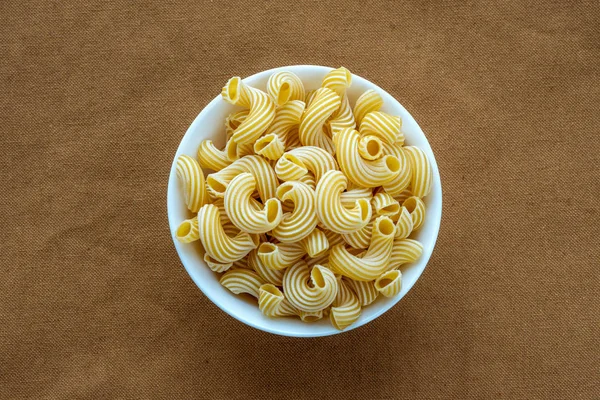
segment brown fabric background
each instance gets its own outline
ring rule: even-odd
[[[1,154],[0,159],[0,398],[70,399],[79,398],[240,398],[329,398],[333,399],[398,398],[519,398],[596,399],[600,397],[599,249],[600,7],[598,2],[395,2],[243,2],[11,1],[0,1]],[[290,64],[342,65],[387,89],[414,115],[428,136],[441,170],[444,193],[443,221],[438,243],[427,269],[416,286],[396,307],[369,325],[339,336],[308,340],[280,337],[254,330],[225,315],[198,290],[180,264],[170,239],[165,206],[167,178],[174,153],[186,128],[232,74],[246,76],[265,69]]]

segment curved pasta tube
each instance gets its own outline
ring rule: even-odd
[[[315,322],[323,318],[324,314],[324,310],[317,310],[319,311],[308,312],[304,311],[300,311],[300,317],[303,322],[305,322],[310,323]]]
[[[372,206],[375,212],[375,214],[380,215],[392,216],[398,214],[400,210],[400,206],[397,200],[396,200],[390,195],[386,192],[380,192],[375,195],[371,201]]]
[[[327,238],[327,239],[329,243],[329,247],[330,249],[334,246],[338,244],[343,244],[344,242],[342,235],[327,229],[323,229],[323,232]]]
[[[347,95],[343,95],[341,99],[341,103],[339,109],[332,114],[330,119],[326,122],[324,126],[327,132],[328,136],[332,137],[340,130],[346,128],[356,128],[356,124],[349,101]]]
[[[341,68],[334,69],[327,73],[322,82],[322,87],[327,88],[335,92],[340,96],[345,95],[347,88],[351,86],[352,82],[352,75],[350,71],[344,67],[339,67]]]
[[[392,270],[384,273],[376,280],[374,285],[377,291],[381,293],[384,296],[389,298],[395,296],[399,294],[401,290],[401,283],[402,275],[400,271],[396,270]]]
[[[231,138],[239,144],[253,143],[257,138],[261,136],[272,122],[275,117],[275,105],[268,94],[258,89],[248,86],[238,77],[233,77],[227,83],[222,91],[222,96],[224,100],[233,105],[239,105],[249,109],[248,115],[245,119],[233,132]]]
[[[414,146],[407,146],[402,148],[408,159],[411,167],[411,189],[414,195],[421,198],[429,194],[432,186],[432,180],[433,176],[430,163],[424,151]]]
[[[341,274],[355,280],[364,281],[368,281],[373,280],[380,276],[386,269],[391,254],[394,241],[395,227],[391,219],[385,216],[380,216],[374,222],[371,242],[367,251],[362,257],[354,256],[342,245],[335,246],[331,249],[329,261],[332,268]]]
[[[319,228],[314,228],[311,233],[300,241],[301,245],[309,257],[313,258],[317,257],[326,252],[329,248],[329,243],[326,235]]]
[[[360,137],[358,144],[358,152],[360,156],[366,160],[375,160],[380,158],[383,156],[382,143],[380,139],[376,136],[372,135],[368,135]]]
[[[355,128],[356,126],[353,112],[346,94],[347,88],[351,86],[352,80],[352,75],[344,66],[329,72],[323,80],[322,87],[333,90],[341,99],[341,103],[339,107],[331,116],[330,120],[326,122],[325,126],[330,136],[339,130],[345,128]]]
[[[384,142],[382,143],[384,154],[396,156],[400,163],[400,173],[392,180],[382,185],[386,192],[395,197],[401,193],[410,185],[411,177],[411,170],[410,163],[401,146],[397,144],[393,144],[391,145]]]
[[[306,253],[305,248],[299,243],[276,243],[264,242],[258,247],[257,254],[260,260],[265,267],[275,270],[283,270],[293,265],[301,259]]]
[[[414,196],[413,195],[409,187],[398,194],[393,194],[394,198],[401,204],[403,204],[404,201],[410,197]]]
[[[177,158],[176,167],[176,175],[183,186],[185,203],[189,211],[196,213],[208,200],[208,194],[206,190],[204,175],[198,161],[187,155],[181,155]]]
[[[230,269],[233,265],[234,264],[230,262],[228,263],[222,263],[218,261],[213,259],[208,253],[205,253],[203,257],[204,260],[210,269],[215,272],[220,273],[224,272]]]
[[[347,186],[347,180],[343,173],[339,171],[327,171],[319,181],[315,192],[317,203],[316,209],[318,218],[326,228],[337,233],[351,233],[360,229],[366,225],[371,217],[371,209],[370,202],[365,199],[356,199],[354,208],[350,209],[343,207],[340,196]]]
[[[258,193],[262,201],[265,202],[269,199],[275,197],[275,192],[278,184],[275,172],[269,163],[263,157],[254,155],[255,156],[246,156],[236,161],[222,170],[208,175],[206,183],[209,191],[216,197],[224,197],[227,186],[233,178],[242,173],[247,172],[251,174],[256,180]]]
[[[309,172],[305,175],[304,175],[297,180],[305,184],[314,191],[315,189],[316,191],[316,184],[315,179],[312,173]]]
[[[364,92],[357,100],[354,107],[354,114],[357,126],[360,126],[364,117],[369,113],[379,111],[383,105],[383,100],[379,94],[374,90],[371,89]]]
[[[255,271],[259,276],[267,282],[277,286],[282,286],[284,272],[284,269],[276,269],[270,268],[263,263],[258,255],[258,250],[252,250],[249,254],[247,258],[247,262],[249,267]]]
[[[225,123],[226,137],[228,141],[233,134],[234,131],[238,128],[241,123],[245,121],[250,111],[246,109],[242,110],[229,114],[226,118]]]
[[[203,140],[200,145],[197,152],[197,157],[202,168],[210,169],[214,171],[218,171],[230,165],[232,161],[228,157],[226,151],[220,150],[215,146],[212,140]]]
[[[223,228],[219,223],[219,212],[217,207],[211,204],[207,204],[201,208],[198,214],[199,232],[200,240],[206,252],[214,259],[222,263],[229,263],[240,259],[253,249],[258,246],[258,236],[249,234],[245,232],[241,232],[233,238],[227,236]]]
[[[309,172],[313,174],[317,183],[326,172],[332,170],[337,170],[338,166],[334,157],[323,149],[313,146],[305,146],[285,152],[277,163],[275,169],[277,176],[282,180],[286,181],[293,180],[297,180]]]
[[[402,125],[402,121],[399,116],[395,116],[379,111],[375,111],[367,114],[362,120],[359,129],[361,135],[373,135],[378,137],[389,144],[393,144],[396,143],[401,146],[404,142],[404,135],[401,130]]]
[[[286,142],[288,134],[293,128],[298,127],[305,106],[304,102],[297,100],[289,102],[277,109],[275,118],[273,122],[267,130],[264,136],[258,139],[254,145],[254,152],[272,160],[276,160],[280,158],[286,147]]]
[[[318,221],[315,211],[316,207],[315,192],[308,186],[302,182],[294,181],[284,183],[277,188],[277,196],[281,202],[293,202],[294,206],[294,211],[290,213],[285,213],[277,226],[272,229],[271,235],[275,237],[280,241],[284,243],[296,242],[309,235],[316,226]]]
[[[364,187],[375,187],[383,185],[393,180],[400,172],[401,165],[399,159],[391,154],[375,160],[366,160],[360,156],[358,149],[360,135],[355,129],[343,129],[336,134],[335,141],[338,161],[341,169],[351,182],[359,186]]]
[[[267,92],[271,97],[276,105],[280,107],[286,104],[290,101],[297,100],[304,100],[305,94],[304,85],[298,76],[291,72],[285,71],[280,71],[272,74],[269,78],[267,84]]]
[[[315,265],[310,272],[306,263],[302,259],[285,271],[283,283],[283,289],[286,297],[292,305],[302,311],[309,312],[314,312],[322,310],[330,305],[334,300],[338,291],[338,283],[336,278],[332,271],[325,267],[319,265]],[[311,283],[309,286],[309,278]]]
[[[276,317],[299,316],[300,311],[294,308],[284,296],[282,292],[277,287],[272,284],[264,284],[259,289],[258,303],[260,311],[267,317]]]
[[[418,241],[411,239],[394,239],[393,247],[386,269],[386,271],[395,269],[404,264],[414,262],[422,255],[423,249],[423,245]]]
[[[413,226],[412,230],[415,231],[420,228],[424,220],[426,211],[424,202],[420,198],[415,196],[411,196],[404,201],[402,205],[406,208],[412,220]]]
[[[355,204],[356,200],[361,199],[367,199],[370,203],[373,197],[373,193],[371,188],[352,188],[354,189],[349,189],[344,192],[340,195],[340,199],[343,206],[348,208],[352,208]]]
[[[339,290],[335,300],[334,301],[330,311],[330,321],[335,328],[339,330],[343,330],[358,320],[361,313],[361,306],[357,297],[343,280],[339,282]]]
[[[309,257],[308,255],[304,257],[304,261],[306,262],[309,267],[313,267],[313,266],[318,264],[323,266],[328,267],[329,251],[327,251],[323,253],[314,258]]]
[[[363,307],[368,305],[374,302],[377,298],[379,294],[377,290],[374,285],[374,281],[355,281],[351,279],[343,277],[343,280],[353,291],[356,295],[360,303]]]
[[[304,101],[307,107],[311,104],[315,97],[318,89],[313,89],[315,90],[310,90],[306,92],[305,98]]]
[[[227,154],[228,159],[233,162],[247,155],[254,155],[254,146],[252,143],[246,144],[239,144],[231,137],[227,142],[224,150]]]
[[[331,90],[326,88],[319,88],[315,96],[303,115],[299,128],[299,138],[302,144],[306,146],[315,146],[321,148],[334,155],[335,149],[331,139],[324,130],[324,125],[326,121],[341,105],[341,97]]]
[[[176,230],[175,235],[178,240],[183,243],[189,243],[194,241],[199,240],[199,234],[198,221],[197,216],[193,218],[184,220],[180,224]]]
[[[286,139],[286,146],[285,150],[288,151],[302,146],[302,144],[300,141],[298,132],[298,128],[292,128],[288,133]]]
[[[414,225],[412,218],[408,210],[405,206],[402,206],[400,212],[400,216],[396,224],[396,229],[395,238],[403,239],[408,237],[412,233]]]
[[[263,209],[257,211],[253,205],[251,196],[256,188],[256,179],[249,173],[241,173],[230,182],[226,189],[224,197],[224,203],[225,209],[232,223],[244,232],[257,234],[261,233],[265,233],[276,227],[280,222],[282,218],[281,202],[275,198],[271,198],[266,201]]]
[[[235,294],[247,293],[258,299],[260,287],[265,284],[264,280],[254,272],[248,269],[236,269],[227,271],[220,279],[221,284]]]
[[[347,234],[342,235],[343,239],[347,244],[356,249],[367,249],[371,242],[373,228],[373,224],[376,218],[375,214],[368,224],[358,231]]]

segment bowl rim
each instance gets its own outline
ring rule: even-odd
[[[439,198],[435,212],[439,217],[434,222],[431,234],[431,244],[421,255],[419,262],[424,264],[422,270],[418,272],[415,280],[407,289],[405,293],[375,310],[372,314],[361,321],[357,321],[342,331],[334,329],[321,332],[301,332],[262,325],[254,322],[252,318],[248,318],[242,313],[236,313],[225,306],[216,298],[203,289],[205,283],[193,272],[191,261],[181,255],[180,248],[183,244],[178,242],[173,233],[174,219],[173,210],[175,206],[171,204],[169,193],[173,192],[173,186],[177,185],[176,168],[176,161],[179,155],[183,153],[182,147],[186,141],[197,129],[205,115],[211,112],[222,100],[220,93],[204,107],[194,119],[181,139],[174,156],[169,175],[167,189],[167,216],[171,238],[178,256],[181,263],[192,280],[200,290],[210,301],[227,314],[239,321],[256,329],[281,336],[294,337],[321,337],[334,335],[350,331],[365,325],[379,317],[397,304],[401,299],[405,297],[420,278],[427,267],[437,241],[442,218],[443,193],[438,165],[433,151],[425,134],[418,123],[400,102],[385,90],[376,84],[352,72],[352,82],[360,81],[387,95],[413,119],[418,129],[423,136],[426,145],[429,151],[428,157],[432,170],[432,186],[438,188]],[[258,79],[265,75],[269,75],[275,72],[285,70],[293,72],[298,69],[314,69],[316,73],[328,72],[335,68],[326,66],[306,64],[300,64],[277,67],[258,72],[242,79],[242,81]],[[204,267],[208,267],[200,260]]]

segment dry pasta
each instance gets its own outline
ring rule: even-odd
[[[276,193],[278,198],[282,202],[289,201],[294,204],[294,208],[293,212],[284,214],[279,223],[272,231],[272,235],[282,242],[288,243],[300,240],[309,235],[316,226],[318,221],[317,221],[315,192],[307,185],[298,181],[286,182],[279,186]]]
[[[344,281],[339,281],[339,290],[330,311],[330,320],[332,324],[336,329],[343,330],[352,324],[360,317],[361,311],[361,306],[357,297]]]
[[[228,166],[232,161],[228,158],[227,151],[217,149],[212,140],[204,140],[200,145],[197,152],[197,157],[200,164],[202,168],[210,169],[214,171],[218,171]]]
[[[377,92],[373,90],[366,90],[357,100],[354,107],[353,111],[356,122],[356,124],[360,127],[363,119],[368,113],[381,110],[380,109],[383,105],[383,100]]]
[[[321,148],[334,155],[335,150],[330,136],[325,131],[324,125],[326,121],[341,105],[341,100],[340,96],[330,89],[325,88],[318,89],[311,102],[307,107],[300,124],[299,129],[299,139],[304,146],[315,146]]]
[[[424,151],[414,146],[407,146],[402,148],[409,161],[411,170],[411,182],[410,180],[411,190],[414,195],[422,198],[430,193],[432,182],[432,173],[429,161]]]
[[[390,144],[398,143],[399,145],[403,145],[404,141],[404,136],[401,131],[402,123],[400,116],[393,116],[380,111],[375,111],[367,114],[362,120],[360,124],[359,130],[362,135],[373,135]]]
[[[325,267],[316,264],[309,272],[308,264],[301,260],[286,270],[283,282],[283,289],[286,296],[292,305],[302,311],[309,312],[316,312],[324,309],[330,305],[334,300],[338,291],[338,282],[332,271]]]
[[[401,281],[402,275],[400,271],[396,270],[392,270],[384,273],[376,280],[374,285],[377,291],[381,293],[384,297],[393,297],[399,294],[401,290]]]
[[[252,271],[247,269],[236,269],[227,271],[221,278],[220,283],[232,292],[236,294],[246,293],[251,295],[258,299],[260,287],[265,284],[264,280],[259,275]]]
[[[179,180],[183,186],[186,206],[192,212],[197,212],[208,199],[208,194],[206,190],[204,175],[198,161],[187,155],[181,155],[177,158],[176,167],[176,173]]]
[[[297,100],[304,100],[305,94],[304,85],[298,76],[290,72],[284,71],[280,71],[272,74],[269,78],[267,85],[267,92],[271,97],[275,104],[280,107],[286,104],[290,101]]]
[[[296,316],[300,314],[300,311],[293,307],[276,286],[272,284],[265,284],[259,287],[259,291],[258,302],[260,311],[265,315],[269,317],[277,317]]]

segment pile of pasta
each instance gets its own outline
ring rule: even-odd
[[[195,158],[185,155],[178,156],[176,170],[184,190],[187,209],[197,215],[180,223],[175,235],[182,243],[197,242],[208,267],[220,275],[220,283],[235,294],[246,293],[256,298],[261,312],[268,317],[298,317],[305,321],[315,321],[328,316],[333,326],[341,331],[359,319],[362,308],[372,303],[380,294],[390,298],[400,293],[402,274],[398,267],[417,260],[422,255],[423,245],[409,236],[422,225],[425,215],[424,197],[430,192],[432,175],[426,154],[417,147],[405,146],[401,118],[381,111],[383,100],[375,90],[365,91],[352,107],[345,92],[352,82],[352,74],[343,67],[326,74],[319,89],[306,91],[299,77],[290,72],[276,72],[269,78],[266,92],[245,84],[239,77],[232,77],[222,90],[222,99],[243,109],[229,115],[225,120],[226,146],[219,150],[210,139],[202,142]],[[203,169],[213,171],[204,176]]]

